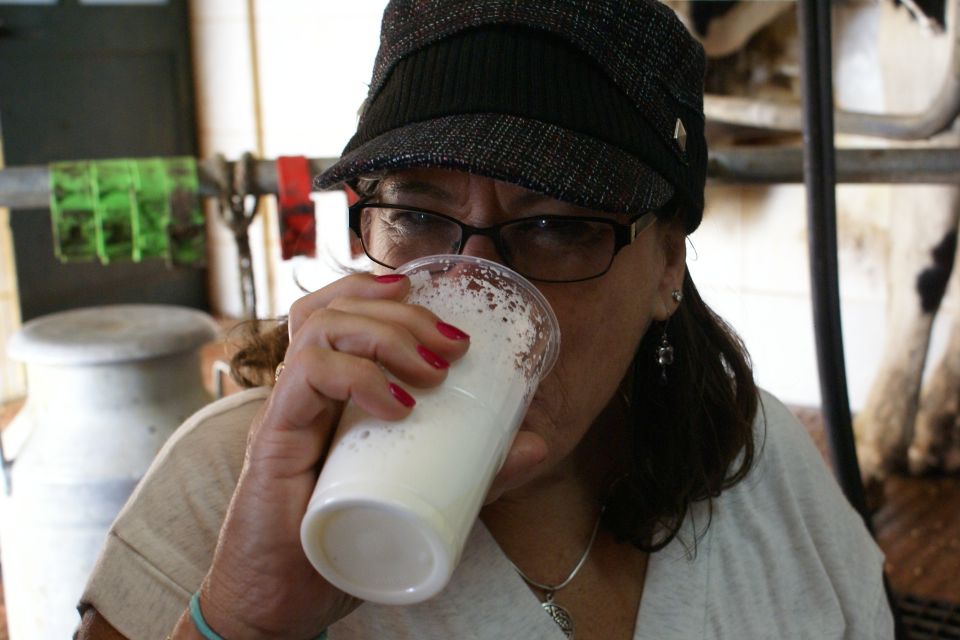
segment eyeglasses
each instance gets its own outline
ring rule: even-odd
[[[542,215],[522,218],[483,228],[471,226],[447,215],[400,205],[376,203],[361,200],[349,208],[349,223],[351,229],[361,241],[365,254],[376,263],[393,269],[413,259],[436,254],[460,254],[471,235],[485,236],[491,240],[505,264],[522,275],[533,280],[558,283],[577,282],[599,277],[608,271],[616,254],[656,220],[656,212],[647,212],[629,223],[620,223],[606,218],[583,216]]]

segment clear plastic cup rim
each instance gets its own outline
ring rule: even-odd
[[[561,337],[558,319],[547,299],[535,285],[519,273],[500,263],[474,256],[455,254],[437,254],[414,259],[394,269],[397,273],[408,275],[425,267],[433,265],[449,268],[458,264],[469,264],[490,269],[508,276],[539,305],[545,317],[545,322],[549,327],[553,337],[549,342],[538,368],[540,381],[547,376],[557,360],[559,354]]]

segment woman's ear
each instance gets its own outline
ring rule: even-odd
[[[675,292],[682,292],[684,278],[686,271],[686,233],[678,217],[660,226],[659,240],[662,252],[663,268],[658,288],[658,303],[655,315],[655,319],[659,321],[667,321],[679,305]]]

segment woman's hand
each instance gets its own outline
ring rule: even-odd
[[[201,588],[200,605],[209,626],[226,638],[285,637],[313,637],[361,603],[330,585],[311,567],[302,550],[299,536],[300,524],[344,403],[348,398],[366,411],[382,419],[399,420],[415,409],[412,389],[436,386],[444,380],[446,364],[461,357],[469,346],[468,338],[424,308],[402,303],[410,282],[403,276],[374,277],[366,274],[349,276],[296,302],[289,315],[290,342],[282,374],[250,431],[244,465],[219,538],[213,562]],[[403,386],[389,383],[380,365],[394,375]],[[189,634],[187,613],[177,628]]]

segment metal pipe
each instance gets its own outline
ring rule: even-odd
[[[960,149],[956,148],[904,148],[836,149],[836,182],[852,184],[901,184],[914,183],[954,185],[960,183]],[[802,183],[804,179],[803,170],[803,151],[801,147],[753,148],[730,147],[711,149],[708,168],[708,176],[712,182],[742,184]]]
[[[848,500],[870,526],[856,452],[847,389],[841,327],[836,222],[831,40],[831,5],[829,0],[799,0],[798,19],[802,49],[802,79],[804,158],[813,313],[823,418],[828,438],[828,448],[839,483]]]
[[[712,19],[701,41],[708,56],[712,58],[728,56],[742,49],[755,34],[791,8],[789,2],[741,2],[736,4],[725,13]]]
[[[0,171],[0,205],[16,209],[47,209],[50,203],[49,170],[46,166],[7,167]],[[225,190],[224,178],[215,158],[198,161],[199,196],[218,198]],[[257,160],[252,163],[251,186],[255,196],[276,193],[277,189],[277,177],[275,160]],[[311,172],[317,175],[335,163],[338,158],[315,158],[309,160]],[[232,176],[235,162],[228,162],[226,176]]]
[[[927,139],[949,128],[960,113],[960,0],[954,0],[947,12],[950,43],[950,63],[940,90],[926,111],[918,114],[871,114],[839,110],[834,113],[836,130],[841,133],[901,140],[916,140]],[[800,105],[789,103],[779,103],[734,96],[706,95],[704,101],[704,110],[708,120],[747,127],[797,132],[801,131],[802,121]]]
[[[843,183],[903,183],[960,184],[960,148],[885,148],[881,149],[841,149],[836,151],[837,181]],[[722,147],[711,150],[708,171],[709,180],[716,183],[755,184],[803,183],[802,149],[798,147],[758,148]],[[46,166],[7,167],[0,171],[0,205],[18,209],[46,209],[49,205],[49,172]],[[253,189],[260,195],[276,193],[276,166],[273,160],[254,161]],[[211,160],[198,161],[199,193],[205,197],[219,197],[222,182]],[[310,159],[312,173],[318,174],[335,162],[336,158]],[[228,175],[232,175],[232,163],[228,163]]]
[[[791,132],[799,132],[801,128],[802,112],[799,104],[728,95],[708,94],[704,96],[704,111],[707,121],[757,129]]]

